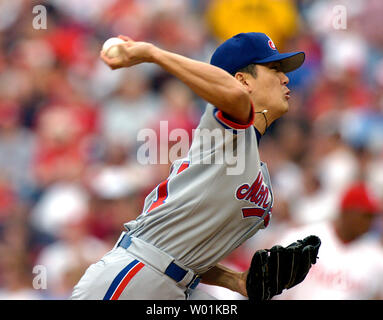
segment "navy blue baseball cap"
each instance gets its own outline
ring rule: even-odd
[[[259,64],[277,61],[281,63],[281,70],[285,73],[290,72],[300,67],[306,58],[304,52],[279,53],[271,39],[265,33],[250,32],[248,33],[240,33],[225,41],[216,49],[211,58],[210,64],[221,68],[233,75],[239,70],[250,64]]]

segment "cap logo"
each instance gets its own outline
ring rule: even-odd
[[[268,42],[269,47],[274,50],[276,50],[276,48],[272,40],[270,39]]]

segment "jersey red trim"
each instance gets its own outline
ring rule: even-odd
[[[168,195],[168,191],[167,189],[169,180],[167,178],[166,180],[159,184],[159,185],[157,188],[157,200],[153,202],[149,209],[148,209],[147,213],[164,203]]]
[[[233,129],[246,129],[253,125],[254,119],[254,108],[252,104],[251,105],[251,117],[248,123],[246,124],[240,124],[233,121],[225,117],[222,111],[218,109],[217,108],[217,112],[215,114],[216,119],[218,120],[227,126]]]
[[[157,200],[154,201],[151,205],[147,212],[148,213],[154,209],[165,203],[166,198],[167,200],[168,194],[168,185],[169,179],[166,179],[166,180],[160,183],[157,188]],[[178,175],[180,173],[189,167],[190,163],[189,161],[184,161],[180,166],[177,172]]]
[[[189,167],[190,163],[187,161],[186,161],[182,163],[179,168],[177,172],[178,175],[180,173]]]

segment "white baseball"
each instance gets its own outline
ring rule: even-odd
[[[104,43],[102,47],[102,51],[104,51],[107,55],[110,59],[119,55],[119,51],[118,46],[115,46],[116,45],[120,44],[125,43],[125,41],[121,39],[116,37],[112,37],[112,38],[107,39]],[[111,48],[112,46],[114,46],[116,47]]]

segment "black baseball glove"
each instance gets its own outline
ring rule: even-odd
[[[298,284],[304,280],[312,265],[316,263],[318,253],[321,242],[317,236],[312,235],[293,243],[286,247],[278,245],[274,246],[270,249],[256,251],[252,259],[246,281],[246,287],[248,296],[250,301],[254,301],[269,300],[274,296],[282,293],[283,289],[288,289]]]

